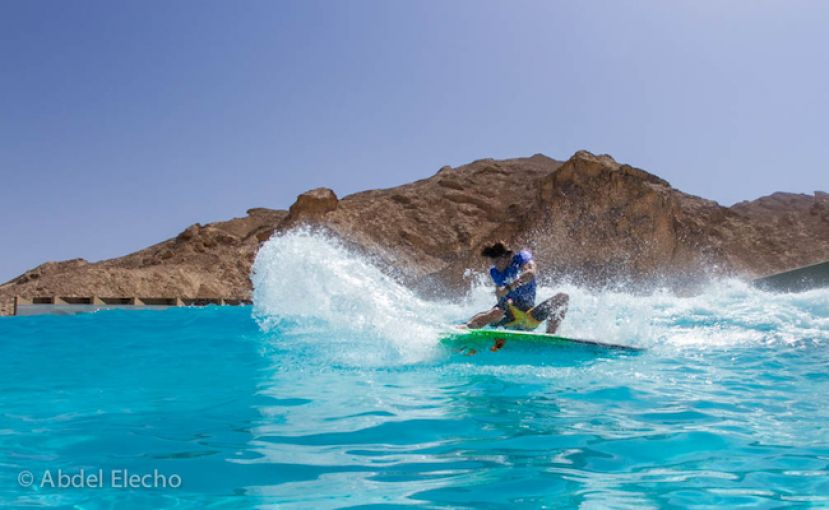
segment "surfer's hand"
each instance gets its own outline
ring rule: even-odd
[[[503,286],[501,287],[497,287],[496,290],[496,296],[500,298],[505,296],[509,293],[509,289],[508,286]]]

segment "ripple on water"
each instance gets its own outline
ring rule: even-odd
[[[0,505],[81,508],[323,508],[370,505],[470,508],[570,508],[811,507],[829,504],[829,410],[823,401],[828,393],[829,291],[793,296],[769,295],[736,283],[722,284],[695,298],[680,298],[663,293],[640,297],[568,287],[573,306],[562,333],[649,346],[647,353],[620,356],[551,348],[513,348],[467,357],[437,349],[436,325],[456,321],[490,302],[478,289],[460,304],[427,302],[379,276],[341,248],[308,236],[289,240],[280,250],[260,252],[292,282],[317,282],[297,289],[268,280],[267,270],[255,278],[262,304],[252,320],[250,308],[183,309],[157,313],[102,313],[85,316],[0,319],[0,390],[4,396],[0,425]],[[23,468],[37,472],[58,467],[70,470],[87,466],[180,474],[185,483],[178,491],[72,491],[24,490],[12,482]],[[350,299],[371,311],[348,325],[337,321],[355,310],[337,305]]]

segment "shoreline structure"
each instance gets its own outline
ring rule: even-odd
[[[11,315],[22,316],[49,314],[63,315],[104,310],[124,309],[135,310],[161,310],[176,307],[200,307],[213,305],[218,306],[236,306],[249,305],[253,302],[247,299],[217,298],[151,298],[127,297],[105,298],[95,296],[89,297],[68,297],[46,296],[36,297],[31,299],[15,296]]]
[[[713,278],[736,277],[750,280],[829,261],[829,194],[821,191],[809,194],[777,193],[728,207],[675,189],[668,182],[644,170],[616,162],[611,156],[579,151],[564,163],[540,154],[529,157],[501,160],[483,159],[455,168],[444,166],[433,176],[393,188],[364,191],[340,198],[330,189],[318,188],[302,193],[288,211],[262,208],[249,209],[244,217],[203,225],[193,224],[175,237],[122,257],[91,263],[82,259],[45,263],[0,286],[0,315],[12,315],[16,296],[19,304],[37,299],[94,300],[93,296],[118,296],[139,300],[250,300],[251,294],[250,269],[261,242],[302,225],[323,231],[360,253],[365,253],[402,283],[425,295],[460,296],[471,286],[470,274],[484,269],[478,253],[482,245],[499,238],[531,249],[543,270],[541,275],[547,282],[567,281],[592,288],[623,286],[637,292],[664,286],[686,294]],[[74,306],[97,304],[83,301]]]
[[[251,305],[252,301],[248,299],[234,298],[155,298],[123,297],[118,298],[41,296],[29,299],[15,296],[11,313],[3,313],[0,308],[0,315],[25,316],[47,314],[70,314],[114,309],[149,310],[160,310],[174,307],[229,306],[238,306]],[[753,285],[764,290],[783,292],[800,292],[816,288],[829,287],[829,261],[820,263],[752,280]]]

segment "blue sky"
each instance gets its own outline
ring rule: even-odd
[[[174,235],[190,224],[241,216],[250,207],[288,208],[298,193],[317,186],[331,186],[340,196],[364,189],[392,186],[429,176],[444,164],[458,165],[484,157],[505,158],[543,153],[562,160],[583,147],[656,173],[680,189],[728,204],[777,191],[806,192],[829,188],[826,154],[829,112],[829,2],[788,0],[676,1],[296,1],[78,1],[0,0],[0,240],[0,282],[45,261],[79,257],[95,260],[122,255]]]

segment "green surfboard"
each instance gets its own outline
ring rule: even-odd
[[[501,329],[468,329],[459,327],[450,329],[441,341],[445,345],[453,347],[478,347],[493,343],[499,339],[505,341],[507,346],[511,342],[540,344],[553,346],[570,347],[582,346],[582,347],[633,352],[643,351],[644,349],[636,347],[593,340],[568,338],[544,333],[538,333],[530,331],[525,331]]]

